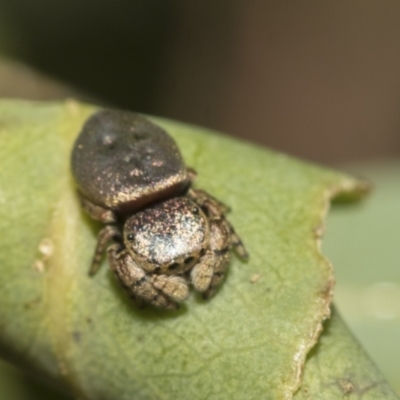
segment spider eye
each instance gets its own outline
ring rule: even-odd
[[[184,260],[184,264],[187,265],[191,264],[193,262],[195,258],[193,257],[189,257]]]
[[[174,270],[178,268],[179,268],[180,264],[179,266],[179,263],[172,263],[174,264],[170,264],[168,267],[169,270]]]
[[[199,209],[197,207],[193,207],[192,209],[192,213],[194,214],[198,214],[199,213]]]
[[[127,237],[127,238],[129,241],[133,241],[134,239],[134,234],[130,233],[132,234],[128,234]]]

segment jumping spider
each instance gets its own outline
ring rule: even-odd
[[[110,267],[131,296],[138,300],[161,308],[174,309],[189,296],[189,283],[206,298],[212,296],[224,277],[230,257],[231,246],[245,260],[248,256],[243,244],[226,218],[227,207],[204,191],[190,188],[196,175],[194,170],[186,167],[176,144],[166,132],[141,115],[116,110],[103,110],[91,116],[84,126],[74,145],[71,162],[73,174],[77,183],[82,205],[92,218],[107,224],[100,232],[89,275],[95,274],[99,268],[102,256],[106,249]]]

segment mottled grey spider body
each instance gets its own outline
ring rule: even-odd
[[[85,125],[74,146],[72,154],[72,170],[78,186],[83,207],[91,217],[106,224],[100,233],[90,272],[94,274],[98,270],[103,253],[107,249],[109,265],[130,295],[140,301],[164,308],[175,308],[188,297],[190,284],[206,298],[211,297],[222,281],[230,258],[230,247],[234,247],[242,258],[247,258],[247,253],[242,243],[225,217],[227,207],[205,192],[190,188],[196,172],[187,168],[173,139],[159,127],[138,114],[108,110],[93,115]]]

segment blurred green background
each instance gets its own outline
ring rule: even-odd
[[[340,0],[333,2],[307,1],[258,1],[220,0],[214,1],[118,0],[56,1],[0,0],[0,96],[39,99],[57,99],[74,96],[83,99],[176,119],[209,127],[310,160],[342,168],[368,178],[374,183],[375,191],[363,205],[347,208],[335,207],[329,216],[323,250],[335,266],[337,279],[336,304],[349,325],[400,394],[400,248],[399,244],[400,230],[400,134],[400,3],[396,1]],[[41,388],[5,364],[0,377],[0,393],[7,393],[6,399],[45,399],[46,395]],[[50,392],[46,398],[56,398]]]
[[[367,176],[374,183],[374,190],[364,204],[347,207],[334,206],[327,220],[327,232],[322,245],[323,252],[334,265],[336,278],[335,302],[344,319],[397,392],[400,393],[400,249],[399,241],[400,235],[400,162],[392,160],[350,166],[346,169],[357,175]]]

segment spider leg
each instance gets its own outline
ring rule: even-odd
[[[203,293],[209,288],[214,274],[214,267],[215,257],[213,251],[209,248],[204,255],[204,256],[200,258],[199,263],[195,265],[192,269],[190,273],[191,282],[196,290]]]
[[[200,189],[190,189],[188,192],[188,196],[193,200],[201,207],[205,209],[210,209],[213,214],[217,215],[226,213],[230,211],[230,208],[222,202],[217,199],[205,191]]]
[[[230,259],[228,251],[224,256],[217,256],[216,259],[213,276],[209,286],[207,290],[203,292],[203,298],[206,299],[212,297],[224,279],[228,266]]]
[[[235,231],[232,225],[226,219],[226,222],[228,226],[230,234],[230,242],[233,247],[238,255],[243,259],[246,260],[250,257],[243,243],[240,238]]]
[[[155,288],[159,290],[164,294],[170,298],[175,301],[180,302],[186,299],[189,294],[189,290],[188,285],[185,279],[179,276],[159,275],[152,275],[151,281]]]
[[[221,220],[223,219],[229,228],[229,231],[231,239],[230,243],[240,257],[244,259],[248,259],[249,255],[243,243],[240,238],[235,231],[233,227],[226,218],[224,214],[229,211],[229,207],[224,204],[206,192],[202,190],[196,189],[192,189],[188,191],[188,196],[194,200],[206,213],[211,220]]]
[[[89,275],[94,275],[99,269],[102,257],[110,241],[113,239],[120,237],[120,233],[117,227],[111,225],[107,225],[99,232],[98,239],[96,247],[89,272]]]
[[[147,274],[132,258],[130,254],[125,250],[120,251],[120,247],[117,245],[113,245],[108,248],[108,256],[110,267],[116,275],[129,294],[133,297],[160,308],[169,309],[179,309],[179,304],[169,298],[162,290],[158,290],[152,281],[152,276]]]
[[[105,224],[114,223],[116,222],[116,217],[113,211],[110,210],[97,205],[91,202],[81,195],[79,195],[82,208],[89,214],[92,219],[100,221]]]
[[[207,216],[210,226],[210,240],[208,249],[197,265],[195,265],[191,271],[191,280],[196,290],[202,292],[204,298],[208,298],[212,296],[223,280],[230,260],[230,249],[232,246],[240,257],[246,259],[248,258],[248,254],[241,240],[235,231],[233,227],[226,218],[225,213],[230,210],[227,206],[204,191],[196,189],[191,189],[188,193],[189,197],[200,206]]]
[[[199,263],[191,270],[191,280],[196,290],[203,293],[203,297],[207,298],[211,297],[222,282],[230,259],[230,235],[229,226],[225,218],[223,218],[216,220],[211,220],[210,225],[210,240],[209,247],[205,255],[201,258]]]
[[[188,167],[187,170],[187,172],[190,182],[193,183],[197,177],[197,173],[196,170],[190,167]]]

